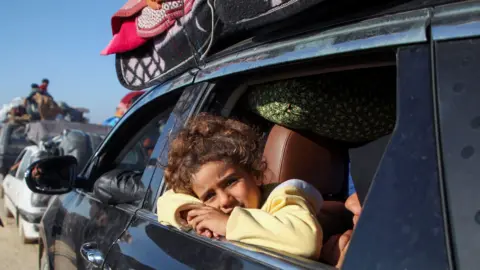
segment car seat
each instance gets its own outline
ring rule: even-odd
[[[312,139],[308,135],[277,125],[275,125],[270,132],[264,150],[264,154],[268,167],[263,184],[280,183],[290,179],[301,179],[313,185],[321,192],[324,197],[325,201],[322,207],[321,213],[317,216],[324,232],[324,243],[330,236],[344,232],[353,227],[352,219],[352,215],[345,207],[343,201],[336,201],[332,199],[344,198],[345,199],[347,195],[348,177],[348,148],[337,146],[330,142],[317,139]]]

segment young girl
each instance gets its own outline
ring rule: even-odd
[[[321,194],[312,186],[304,181],[295,179],[287,181],[277,186],[270,192],[263,192],[260,188],[267,166],[264,160],[259,138],[252,128],[238,121],[210,115],[203,114],[189,122],[173,141],[170,148],[168,163],[165,173],[165,179],[170,190],[158,199],[157,211],[159,222],[185,230],[193,229],[202,236],[218,238],[224,237],[228,240],[241,242],[290,253],[308,258],[317,259],[320,255],[322,244],[322,230],[316,218],[323,201]]]

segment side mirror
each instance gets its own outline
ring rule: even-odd
[[[77,161],[75,157],[71,156],[62,156],[58,157],[54,157],[38,160],[30,165],[25,174],[26,183],[30,190],[36,193],[52,195],[59,194],[64,194],[70,192],[74,186],[74,182],[77,176]]]

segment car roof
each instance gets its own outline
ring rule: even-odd
[[[207,58],[207,62],[217,59],[264,44],[286,39],[321,30],[325,30],[365,20],[398,13],[426,8],[451,3],[463,2],[467,0],[409,0],[394,0],[380,1],[371,1],[367,4],[360,1],[346,1],[327,1],[323,4],[317,5],[288,19],[269,25],[243,33],[238,34],[238,37],[232,36],[228,42],[230,45],[221,44],[216,46],[212,55]],[[238,41],[232,45],[232,40]],[[317,18],[322,17],[321,21]],[[352,2],[360,2],[355,4]],[[352,6],[349,8],[345,7]]]

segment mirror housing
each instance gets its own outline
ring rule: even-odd
[[[146,194],[146,190],[141,180],[143,172],[126,170],[118,169],[114,169],[104,174],[95,182],[93,190],[95,197],[105,204],[111,205],[126,204],[131,204],[142,200]]]
[[[36,193],[52,195],[64,194],[69,192],[73,189],[75,181],[77,177],[77,161],[75,157],[71,156],[60,156],[58,157],[54,157],[38,160],[30,165],[25,174],[25,181],[30,190]]]

